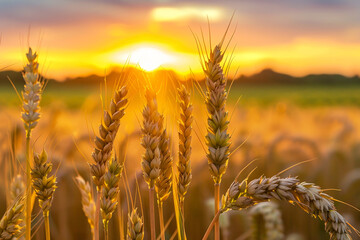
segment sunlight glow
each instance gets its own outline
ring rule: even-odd
[[[130,61],[131,63],[138,64],[143,70],[150,71],[157,69],[157,68],[166,63],[168,63],[172,61],[172,57],[160,50],[155,48],[149,47],[143,47],[136,50],[131,54]]]

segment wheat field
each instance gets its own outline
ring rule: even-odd
[[[272,87],[266,90],[233,83],[227,76],[228,61],[222,47],[224,40],[207,52],[203,52],[201,42],[195,37],[205,77],[204,81],[177,79],[168,73],[123,70],[119,75],[106,78],[93,88],[79,87],[57,88],[56,82],[46,80],[39,74],[37,53],[30,48],[26,55],[27,61],[23,72],[24,86],[14,85],[17,90],[7,88],[6,95],[11,97],[2,100],[0,120],[0,180],[0,239],[106,239],[229,239],[330,239],[359,239],[360,207],[360,110],[351,95],[347,101],[336,101],[336,96],[328,103],[314,93],[312,98],[319,99],[319,104],[299,104],[311,100],[299,97],[291,98],[286,90],[268,98],[264,95],[264,91],[273,92]],[[249,91],[259,91],[249,99]]]

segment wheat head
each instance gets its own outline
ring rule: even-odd
[[[285,236],[284,235],[284,230],[281,213],[278,207],[278,205],[272,202],[262,202],[252,207],[250,212],[252,217],[252,222],[253,222],[252,226],[253,238],[255,240],[261,239],[272,240],[283,240]]]
[[[145,95],[147,103],[142,113],[143,117],[142,138],[141,145],[144,147],[145,151],[144,155],[142,157],[142,169],[144,178],[150,188],[154,187],[157,180],[160,174],[161,157],[161,153],[159,147],[160,137],[162,133],[163,121],[163,117],[158,111],[158,107],[156,98],[156,94],[152,89],[147,89]]]
[[[142,218],[137,214],[137,210],[136,208],[132,210],[132,212],[128,215],[127,232],[127,240],[142,240],[144,237],[144,227]]]
[[[50,210],[55,190],[57,188],[56,183],[56,176],[49,176],[52,170],[52,163],[48,162],[48,158],[46,153],[44,149],[40,155],[34,153],[34,166],[31,171],[32,183],[34,190],[39,201],[39,205],[44,213]]]
[[[221,201],[223,202],[222,212],[229,210],[229,209],[238,210],[249,207],[261,202],[265,202],[273,199],[284,200],[297,205],[313,216],[318,216],[321,220],[325,222],[325,230],[330,234],[330,240],[351,240],[350,230],[345,219],[336,210],[332,197],[322,191],[320,187],[311,183],[301,182],[295,177],[281,178],[277,176],[274,176],[270,178],[262,177],[255,179],[248,183],[246,180],[240,183],[238,181],[234,181]]]
[[[165,129],[162,133],[160,137],[159,143],[160,157],[161,161],[160,166],[160,172],[159,177],[155,184],[155,187],[159,201],[162,202],[166,201],[169,196],[171,192],[172,182],[172,166],[173,162],[170,151],[170,139]]]
[[[107,163],[110,158],[112,153],[113,145],[116,135],[120,125],[120,120],[124,115],[126,106],[128,102],[126,97],[127,93],[127,89],[125,86],[117,90],[116,90],[110,104],[110,111],[104,111],[104,118],[102,123],[99,128],[99,135],[95,139],[95,148],[92,154],[95,164],[90,164],[91,171],[93,180],[98,189],[99,190],[104,183],[104,176],[106,171],[106,167]]]
[[[25,184],[22,175],[18,174],[13,178],[11,183],[10,186],[10,201],[12,205],[16,199],[21,195],[24,194],[25,190]]]
[[[84,213],[88,220],[92,233],[93,234],[94,234],[94,230],[95,214],[95,208],[96,208],[92,193],[90,184],[86,181],[85,181],[80,175],[75,178],[76,182],[81,194],[82,204],[82,208]]]
[[[210,55],[204,65],[204,71],[206,75],[206,79],[205,81],[207,89],[206,98],[206,103],[208,114],[208,125],[206,139],[206,143],[208,147],[208,151],[207,155],[210,172],[215,183],[217,184],[221,182],[222,175],[225,173],[228,165],[230,141],[230,136],[227,132],[229,123],[228,118],[228,113],[225,108],[227,96],[226,87],[226,81],[221,64],[223,58],[223,54],[221,51],[221,45],[217,45],[210,53]]]
[[[38,70],[39,65],[37,61],[38,56],[36,52],[33,53],[32,49],[30,47],[26,55],[28,62],[24,69],[23,77],[25,81],[24,90],[22,93],[22,119],[28,136],[32,129],[36,127],[37,124],[40,117],[40,107],[39,105],[41,97],[43,84],[40,81]]]
[[[105,175],[104,180],[104,184],[102,197],[101,202],[101,210],[104,227],[105,225],[106,227],[108,223],[112,217],[112,215],[115,210],[117,206],[117,201],[119,190],[119,184],[122,173],[123,168],[123,164],[120,164],[114,157],[108,164],[108,170]]]
[[[186,194],[188,190],[192,177],[190,161],[191,152],[192,150],[191,146],[192,138],[192,130],[193,114],[192,116],[193,107],[190,101],[190,94],[183,84],[178,90],[178,95],[180,108],[179,129],[179,152],[178,154],[179,158],[177,166],[178,172],[178,194],[181,202],[183,202]]]
[[[24,197],[19,197],[18,200],[14,202],[10,208],[6,211],[4,215],[0,221],[0,239],[3,240],[11,240],[18,237],[21,233],[21,231],[23,224],[24,218],[23,220],[24,203],[25,201]]]

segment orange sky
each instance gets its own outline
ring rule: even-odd
[[[238,74],[251,74],[269,67],[279,71],[296,75],[304,75],[310,73],[339,73],[351,76],[360,73],[360,18],[358,13],[360,9],[359,1],[346,0],[341,4],[334,0],[305,0],[300,4],[296,0],[254,1],[247,0],[239,1],[193,1],[189,2],[171,1],[117,1],[113,0],[101,1],[78,1],[62,0],[56,1],[34,0],[16,0],[0,2],[0,68],[20,69],[25,62],[24,55],[28,42],[39,52],[42,71],[47,77],[62,79],[67,76],[86,75],[92,73],[102,74],[115,66],[123,64],[130,57],[131,64],[137,64],[149,70],[158,67],[169,68],[188,75],[190,71],[201,72],[195,41],[190,28],[198,35],[202,26],[208,43],[206,15],[210,18],[212,38],[213,44],[219,41],[234,10],[236,11],[231,30],[237,29],[230,46],[234,50],[233,73],[238,69]]]

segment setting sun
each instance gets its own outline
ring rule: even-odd
[[[134,64],[138,64],[143,70],[150,71],[157,69],[157,68],[166,63],[168,63],[172,61],[172,57],[160,50],[155,48],[149,47],[143,47],[138,49],[131,53],[130,60],[130,62]]]

